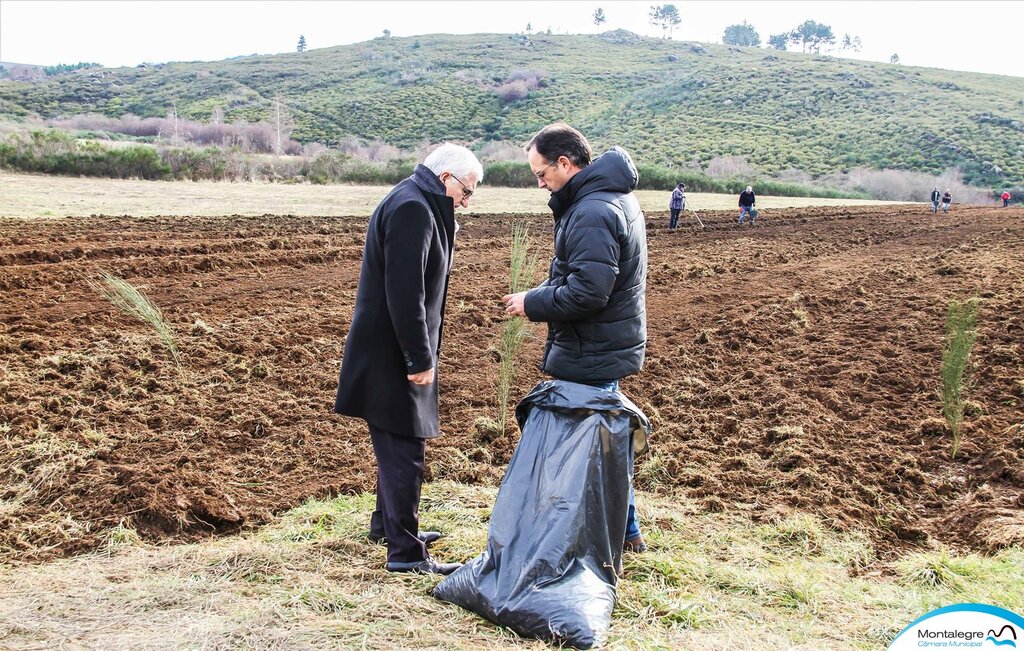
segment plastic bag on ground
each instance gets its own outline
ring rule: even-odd
[[[545,639],[558,644],[585,649],[601,644],[607,632],[616,596],[617,570],[620,565],[626,524],[631,456],[646,449],[650,425],[643,413],[623,394],[565,381],[540,382],[517,406],[516,417],[523,433],[501,484],[491,518],[485,551],[438,584],[432,594],[439,599],[456,604],[523,635]]]

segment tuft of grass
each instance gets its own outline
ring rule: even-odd
[[[141,539],[138,533],[131,525],[128,521],[122,520],[119,524],[108,532],[106,537],[107,541],[106,548],[108,554],[112,554],[122,548],[134,546],[140,544]]]
[[[970,557],[959,558],[950,556],[946,550],[936,553],[926,553],[914,554],[906,558],[899,564],[898,569],[901,575],[909,584],[921,586],[950,588],[956,592],[962,592],[974,573]]]
[[[504,321],[499,344],[498,413],[498,430],[501,436],[505,436],[508,411],[508,401],[515,370],[515,360],[525,338],[529,332],[526,318],[515,316]],[[514,223],[510,248],[510,260],[509,293],[515,293],[527,290],[532,286],[538,263],[538,256],[530,251],[529,228],[524,221]]]
[[[175,342],[174,335],[169,325],[164,318],[159,308],[155,305],[128,281],[104,271],[100,275],[100,280],[92,283],[96,290],[122,312],[152,326],[171,355],[176,365],[180,366],[180,355]]]
[[[950,427],[953,439],[952,458],[956,457],[962,441],[962,428],[966,403],[963,396],[964,388],[964,374],[967,368],[971,352],[976,339],[976,325],[978,298],[961,300],[956,298],[950,302],[947,314],[941,372],[942,380],[942,389],[943,415]]]
[[[825,538],[824,530],[819,520],[811,514],[800,513],[789,516],[775,524],[763,525],[758,528],[758,533],[769,546],[788,553],[811,554],[817,554],[822,550]]]

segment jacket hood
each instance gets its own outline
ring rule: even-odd
[[[589,194],[597,192],[629,193],[637,188],[639,177],[638,172],[628,152],[616,146],[597,158],[570,179],[563,188],[553,193],[548,204],[557,219],[571,206]]]

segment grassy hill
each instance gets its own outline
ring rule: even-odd
[[[176,105],[179,117],[207,121],[219,106],[226,121],[267,119],[274,96],[280,95],[295,119],[294,139],[331,144],[343,138],[379,139],[404,148],[445,138],[478,145],[493,140],[520,143],[546,122],[563,119],[583,129],[598,150],[615,143],[629,147],[644,163],[680,167],[705,163],[718,156],[742,155],[763,174],[797,169],[817,177],[860,166],[937,173],[958,165],[968,183],[991,187],[1024,184],[1024,84],[1020,78],[847,60],[824,56],[643,38],[621,31],[595,35],[433,35],[404,38],[379,38],[362,43],[289,54],[243,57],[214,62],[184,62],[133,68],[80,70],[34,82],[0,81],[0,116],[47,118],[80,114],[164,116]]]

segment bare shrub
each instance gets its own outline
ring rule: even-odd
[[[776,176],[776,179],[780,181],[805,185],[812,185],[814,182],[812,175],[802,170],[791,168],[781,170]]]
[[[376,163],[413,158],[412,153],[400,149],[378,139],[368,143],[364,143],[354,138],[348,138],[339,142],[338,150],[354,159]]]
[[[273,152],[276,146],[276,131],[269,122],[249,123],[241,119],[229,125],[221,122],[221,113],[216,113],[208,124],[178,118],[176,125],[174,118],[141,118],[133,114],[126,114],[116,118],[95,114],[76,116],[48,121],[51,126],[68,131],[87,131],[119,133],[135,137],[166,137],[176,132],[179,142],[228,147],[238,147],[246,151]],[[302,144],[290,139],[282,143],[282,152],[297,155],[302,150]]]
[[[756,176],[756,170],[749,164],[744,156],[721,156],[713,158],[709,161],[706,169],[706,173],[713,178],[728,178],[741,176],[748,177]]]
[[[495,93],[499,100],[504,104],[510,104],[526,98],[529,94],[529,90],[526,82],[522,80],[513,80],[502,84],[496,88]]]
[[[275,130],[271,124],[264,122],[260,122],[255,124],[249,125],[243,130],[242,135],[243,139],[242,144],[243,149],[250,151],[271,152],[275,151],[276,137]],[[243,121],[242,125],[246,125]]]
[[[526,98],[533,89],[546,85],[544,72],[534,70],[519,69],[514,71],[500,84],[494,90],[495,94],[502,103],[507,105]]]
[[[523,148],[519,145],[505,141],[491,141],[486,143],[479,152],[479,156],[481,160],[493,162],[523,162],[525,159]]]
[[[903,170],[874,170],[861,167],[852,169],[845,173],[837,173],[830,175],[823,180],[840,188],[867,193],[876,199],[896,201],[926,201],[932,189],[937,186],[942,192],[948,187],[956,203],[984,204],[994,205],[995,201],[989,190],[970,186],[963,183],[961,171],[957,168],[948,169],[941,175],[937,176],[925,173]]]
[[[527,69],[517,69],[509,75],[508,80],[511,81],[521,80],[525,82],[529,90],[533,90],[541,85],[541,81],[546,77],[546,73],[539,71]]]
[[[316,142],[311,143],[307,143],[303,145],[301,155],[306,158],[310,159],[315,158],[318,154],[327,149],[323,144]]]

